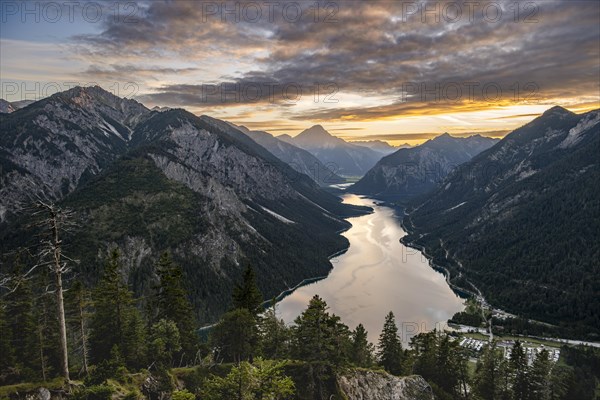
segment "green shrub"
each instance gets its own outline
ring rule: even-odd
[[[173,392],[172,396],[172,400],[195,400],[195,395],[187,390],[185,389],[183,390],[177,390]]]
[[[113,393],[113,389],[109,386],[105,385],[93,385],[80,390],[74,394],[75,400],[110,400]]]
[[[124,400],[137,400],[142,398],[142,394],[137,390],[138,389],[131,391],[124,396],[123,399]]]

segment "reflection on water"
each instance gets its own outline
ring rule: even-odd
[[[352,329],[361,322],[369,332],[369,339],[376,344],[386,313],[394,311],[403,342],[407,342],[414,333],[434,329],[437,324],[443,323],[456,312],[463,310],[463,302],[447,285],[443,275],[433,270],[421,252],[403,245],[398,241],[405,233],[393,209],[375,205],[374,200],[353,195],[345,195],[343,202],[374,207],[374,214],[349,219],[353,226],[344,234],[351,244],[346,253],[332,259],[333,269],[326,279],[300,288],[277,304],[278,314],[289,324],[305,309],[310,299],[316,294],[322,297],[330,307],[330,312],[337,314]]]

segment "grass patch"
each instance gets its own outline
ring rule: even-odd
[[[46,388],[50,390],[55,390],[60,389],[64,387],[64,380],[61,378],[57,378],[50,381],[42,382],[28,382],[4,386],[0,386],[0,399],[4,399],[8,398],[12,394],[22,392],[31,392],[36,390],[42,387]]]

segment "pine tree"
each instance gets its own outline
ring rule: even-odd
[[[263,301],[263,297],[256,283],[256,276],[253,268],[249,265],[244,272],[241,284],[236,285],[233,291],[233,305],[234,309],[244,308],[248,310],[251,314],[256,315],[261,311],[261,306]]]
[[[435,380],[438,374],[437,363],[437,349],[436,336],[435,332],[427,332],[416,335],[411,339],[412,369],[412,373],[421,375],[428,380]]]
[[[550,400],[550,377],[551,365],[548,352],[546,349],[542,349],[537,355],[532,365],[530,372],[530,383],[531,387],[530,400]]]
[[[382,332],[380,335],[377,355],[379,360],[379,364],[388,372],[395,375],[399,375],[402,373],[403,355],[402,347],[400,339],[398,335],[398,329],[395,322],[395,315],[390,311],[386,316]]]
[[[506,360],[503,356],[499,365],[499,375],[500,377],[498,385],[497,396],[497,400],[512,400],[512,393],[511,380],[512,378],[511,373],[510,360]]]
[[[441,398],[456,398],[467,397],[469,390],[468,357],[456,341],[451,341],[448,334],[435,331],[419,334],[411,339],[412,373],[420,375],[431,383],[435,396]]]
[[[450,341],[448,335],[434,331],[434,333],[438,333],[437,338],[436,336],[437,341],[436,363],[438,368],[435,374],[435,381],[441,390],[452,395],[454,398],[458,398],[458,390],[459,374],[461,367],[461,363],[463,359],[458,348],[457,344]]]
[[[259,358],[254,364],[243,362],[233,367],[228,375],[224,377],[214,376],[210,379],[206,381],[202,391],[202,399],[211,400],[220,400],[224,399],[233,400],[266,399],[277,400],[289,399],[295,393],[293,380],[283,374],[282,370],[284,366],[284,362],[279,362],[267,360],[263,360]]]
[[[341,323],[339,317],[327,313],[328,305],[316,294],[310,301],[306,310],[299,316],[295,319],[295,325],[292,330],[292,356],[301,360],[314,361],[326,361],[341,364],[348,361],[348,355],[350,347],[350,332],[347,326]]]
[[[181,360],[187,363],[193,362],[197,351],[199,343],[198,328],[195,316],[185,288],[182,269],[172,261],[169,253],[164,253],[160,258],[156,269],[160,282],[156,290],[155,298],[153,302],[156,308],[153,312],[153,321],[167,320],[174,321],[178,329],[181,341],[181,349],[176,356]]]
[[[121,274],[120,254],[117,250],[113,250],[110,255],[101,279],[93,293],[94,311],[90,323],[90,348],[91,362],[96,363],[109,359],[114,346],[125,360],[127,366],[134,367],[140,366],[145,361],[139,350],[141,345],[145,342],[143,323],[138,311],[135,307],[132,293],[124,281]]]
[[[500,364],[502,361],[502,356],[499,352],[495,343],[493,343],[485,348],[477,364],[474,381],[474,392],[483,400],[495,400],[499,391],[500,382],[501,378],[500,373]]]
[[[574,375],[572,370],[570,366],[559,365],[555,365],[551,370],[551,375],[549,381],[549,398],[553,400],[560,400],[567,399],[567,394],[569,391],[569,384],[572,380]]]
[[[290,331],[283,321],[277,317],[275,307],[271,307],[266,311],[259,324],[261,353],[264,358],[269,359],[283,359],[289,357],[290,337]]]
[[[36,335],[36,350],[39,352],[36,361],[39,370],[44,381],[54,376],[56,372],[61,370],[61,358],[59,331],[59,322],[56,316],[56,296],[43,289],[41,294],[36,297],[34,302],[35,316],[37,326]],[[47,269],[43,269],[34,279],[34,287],[45,288],[49,287],[52,280],[51,271]]]
[[[256,354],[258,342],[258,334],[255,317],[246,308],[240,308],[226,313],[212,330],[210,336],[210,342],[216,353],[214,357],[220,361],[240,363],[242,361],[252,361],[254,355]]]
[[[357,367],[370,367],[373,363],[373,358],[374,346],[368,340],[368,333],[362,324],[359,324],[352,333],[352,349],[350,355],[351,360]]]
[[[151,327],[150,338],[150,352],[158,364],[160,368],[168,369],[172,367],[174,358],[179,352],[181,349],[180,335],[177,326],[173,321],[162,319]]]
[[[91,303],[90,294],[81,281],[75,281],[66,294],[66,300],[69,317],[68,320],[72,334],[73,340],[76,344],[76,354],[78,354],[81,362],[81,369],[84,374],[88,376],[89,368],[89,334],[88,330],[89,308]]]
[[[520,342],[516,341],[512,348],[510,359],[510,366],[512,373],[512,391],[514,400],[527,400],[529,393],[529,381],[528,370],[529,370],[525,351]]]
[[[6,315],[6,306],[4,302],[0,301],[0,356],[0,385],[5,385],[11,383],[11,377],[14,373],[15,361],[15,356],[14,349],[11,342],[12,334]]]
[[[17,362],[21,377],[25,379],[38,379],[44,375],[37,372],[41,370],[39,362],[37,362],[39,354],[37,335],[37,322],[35,316],[34,296],[29,279],[22,277],[20,265],[15,274],[18,280],[15,290],[6,297],[6,310],[7,322],[11,329],[7,331],[10,336],[11,346],[17,358]],[[2,335],[8,334],[3,331]]]

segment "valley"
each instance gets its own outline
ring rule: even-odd
[[[96,86],[69,90],[0,115],[2,177],[1,222],[2,282],[12,334],[6,347],[12,360],[31,348],[22,365],[35,376],[60,368],[56,327],[40,294],[48,275],[37,273],[35,279],[22,271],[51,245],[64,250],[67,311],[65,330],[81,330],[66,340],[68,346],[92,347],[92,363],[100,360],[138,371],[172,329],[182,343],[167,352],[156,377],[151,373],[145,379],[169,379],[175,365],[198,364],[200,356],[225,365],[231,375],[256,353],[272,360],[301,360],[293,369],[279,365],[301,385],[308,379],[320,388],[301,392],[308,397],[352,393],[361,383],[419,387],[433,395],[467,396],[467,385],[479,385],[481,366],[490,361],[510,372],[520,367],[532,374],[542,361],[572,368],[576,359],[593,366],[598,343],[594,300],[594,232],[599,217],[592,182],[597,177],[598,111],[578,115],[556,106],[499,141],[475,135],[459,139],[445,133],[418,146],[395,150],[370,142],[376,150],[336,138],[319,125],[291,140],[180,109],[151,110],[137,102],[117,97]],[[540,273],[540,261],[519,248],[527,242],[548,266],[548,253],[563,264],[577,257],[571,271],[586,279],[574,298],[569,290],[551,298],[557,265]],[[55,239],[39,241],[47,232],[31,206],[44,204],[43,199],[69,216],[57,225]],[[414,372],[424,377],[414,380],[383,375],[339,372],[342,365],[371,369],[380,364],[393,376]],[[557,227],[568,227],[570,245],[580,249],[577,256],[547,250],[565,237]],[[105,391],[147,390],[142,382],[133,387],[113,386],[95,370],[91,375]],[[451,363],[440,375],[425,363],[448,350]],[[570,376],[554,378],[574,389],[580,381],[593,379],[576,369]],[[64,350],[83,369],[88,363],[86,350]],[[514,301],[514,286],[536,288],[536,292],[517,292],[537,302]],[[510,268],[499,254],[506,250],[521,269]],[[5,368],[8,383],[23,379],[18,375]],[[516,365],[512,354],[522,354],[524,364]],[[361,161],[373,164],[363,177]],[[543,224],[551,212],[557,225]],[[52,157],[63,152],[69,156],[57,162]],[[186,386],[205,394],[205,386]],[[19,339],[19,330],[24,329],[27,344]],[[260,359],[248,368],[264,368]],[[316,149],[311,142],[326,143]],[[530,217],[540,225],[534,230]]]
[[[401,227],[402,210],[379,205],[372,199],[348,194],[343,197],[345,203],[371,207],[375,211],[367,215],[347,219],[353,225],[342,234],[350,241],[348,251],[331,259],[333,270],[323,279],[298,288],[277,304],[277,313],[288,323],[292,323],[314,295],[319,295],[328,303],[330,311],[339,316],[352,328],[361,323],[366,327],[371,342],[376,342],[385,314],[390,311],[394,312],[401,331],[402,340],[406,346],[412,336],[435,329],[444,329],[447,321],[453,314],[463,309],[463,300],[448,287],[443,275],[431,268],[428,261],[421,252],[405,246],[399,240],[406,234]]]
[[[0,0],[0,400],[600,400],[600,4],[599,0],[456,2],[451,0],[221,1],[157,0],[100,1]]]

